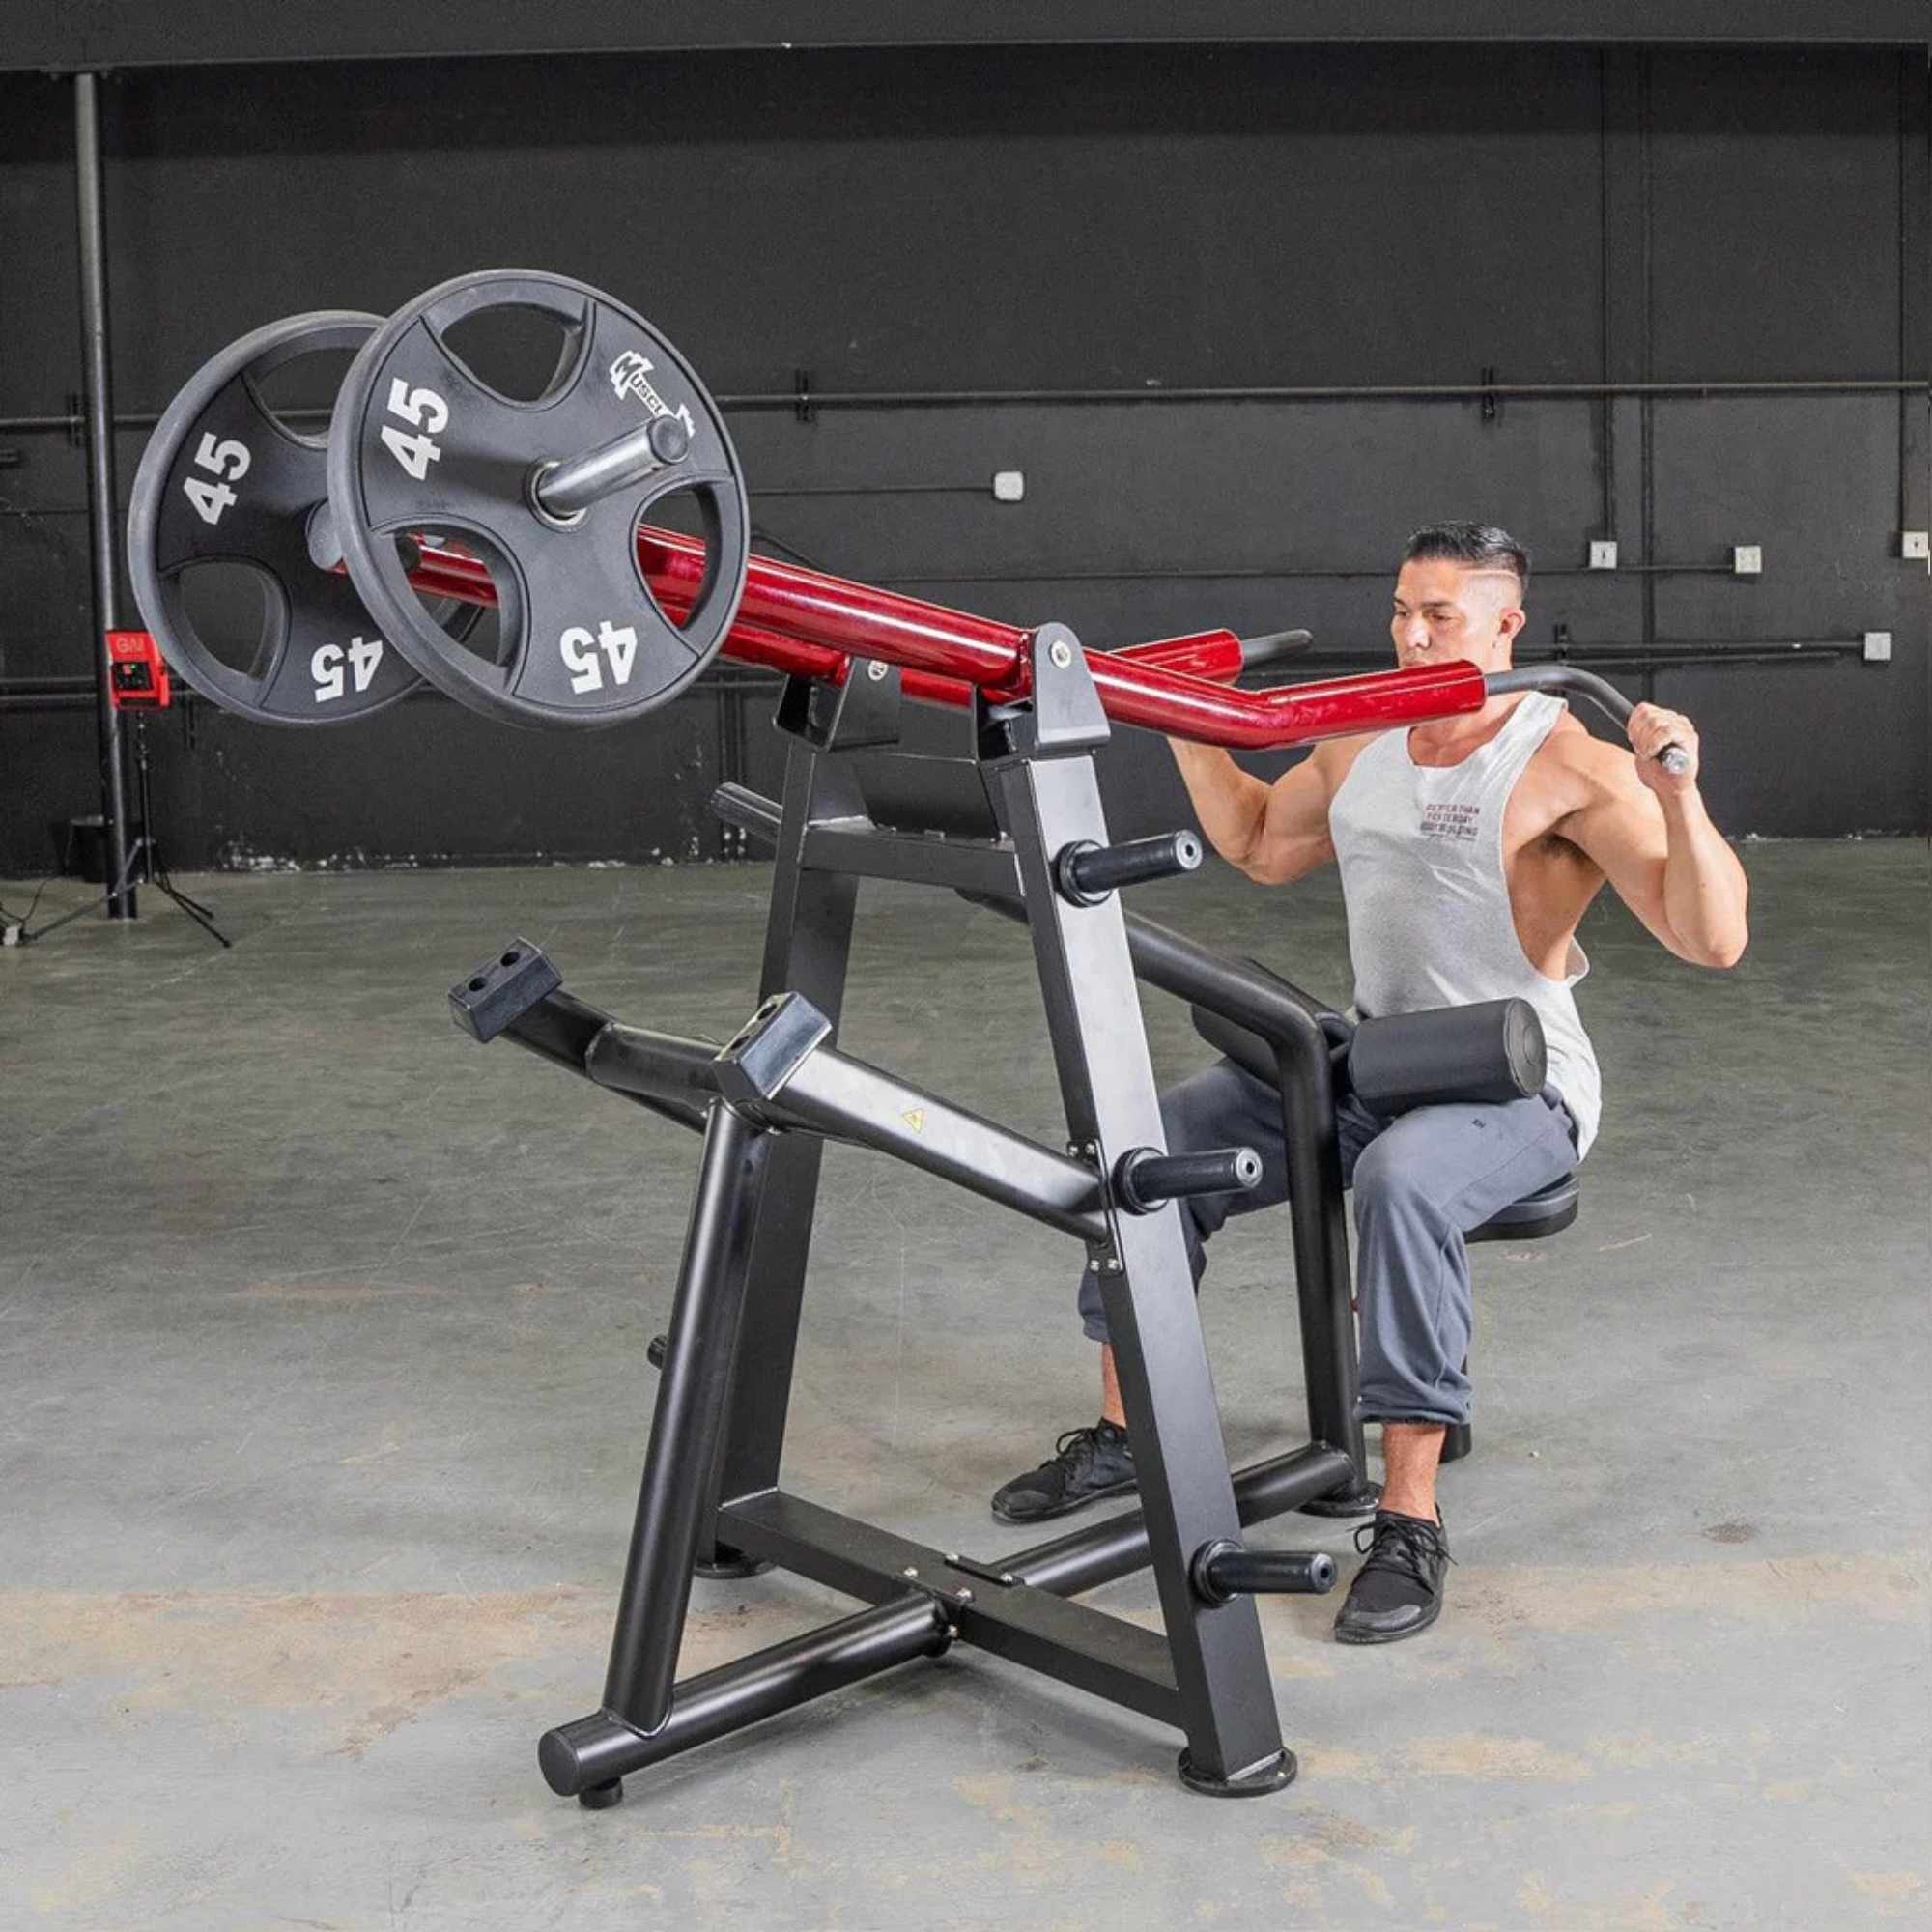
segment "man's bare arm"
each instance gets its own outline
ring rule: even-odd
[[[1592,798],[1553,828],[1594,860],[1628,907],[1669,951],[1690,963],[1727,969],[1741,957],[1747,942],[1747,880],[1734,853],[1710,819],[1696,783],[1698,750],[1695,730],[1684,716],[1643,704],[1634,711],[1629,727],[1635,757],[1594,743],[1582,752]],[[1680,744],[1690,756],[1683,774],[1664,773],[1653,754],[1666,743]]]
[[[1270,784],[1241,770],[1225,750],[1177,739],[1169,740],[1205,835],[1219,855],[1259,883],[1281,884],[1295,880],[1334,859],[1326,816],[1333,789],[1335,759],[1330,745],[1318,745],[1313,754]]]

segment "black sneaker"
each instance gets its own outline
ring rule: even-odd
[[[1353,1645],[1392,1642],[1417,1634],[1435,1622],[1440,1614],[1445,1569],[1451,1561],[1442,1523],[1382,1510],[1355,1531],[1356,1548],[1367,1555],[1333,1624],[1336,1640]]]
[[[1002,1487],[990,1500],[993,1515],[1011,1523],[1029,1523],[1068,1514],[1092,1501],[1132,1491],[1137,1483],[1126,1430],[1102,1419],[1096,1426],[1069,1431],[1058,1439],[1054,1458]]]

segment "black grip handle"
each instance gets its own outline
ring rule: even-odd
[[[1116,1165],[1115,1191],[1122,1206],[1135,1214],[1151,1213],[1170,1200],[1204,1194],[1250,1191],[1261,1183],[1264,1169],[1259,1154],[1250,1148],[1237,1147],[1179,1153],[1162,1153],[1147,1147],[1129,1151]]]
[[[1634,706],[1617,688],[1600,676],[1573,665],[1549,664],[1520,667],[1488,675],[1485,683],[1492,696],[1526,690],[1560,692],[1588,699],[1619,725],[1627,726]],[[1675,743],[1667,743],[1654,755],[1665,772],[1678,776],[1689,769],[1689,754]]]
[[[1221,1605],[1245,1594],[1325,1594],[1336,1582],[1337,1569],[1333,1557],[1321,1551],[1249,1551],[1234,1542],[1222,1540],[1203,1545],[1189,1567],[1195,1593],[1208,1603]]]
[[[1243,669],[1252,669],[1286,661],[1306,651],[1313,643],[1312,633],[1304,629],[1293,629],[1238,639]]]
[[[1055,863],[1056,881],[1063,895],[1079,906],[1098,905],[1116,889],[1194,870],[1202,864],[1203,849],[1199,836],[1186,830],[1103,847],[1087,840],[1064,846]]]

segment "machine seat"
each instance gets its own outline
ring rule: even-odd
[[[1577,1217],[1580,1191],[1578,1177],[1574,1172],[1506,1207],[1464,1236],[1466,1242],[1532,1239],[1555,1234],[1569,1227]]]

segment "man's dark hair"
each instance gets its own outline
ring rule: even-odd
[[[1403,553],[1403,562],[1420,558],[1438,558],[1452,560],[1475,568],[1509,571],[1519,579],[1519,600],[1526,594],[1531,570],[1527,552],[1502,527],[1463,522],[1447,522],[1425,526],[1411,534]]]

